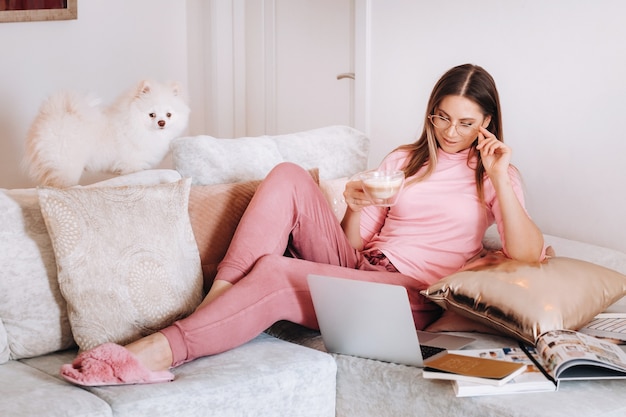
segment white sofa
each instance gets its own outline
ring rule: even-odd
[[[325,353],[320,334],[288,323],[279,323],[247,344],[226,353],[197,360],[174,369],[175,381],[163,384],[82,388],[65,382],[58,374],[61,364],[70,362],[77,353],[70,336],[68,341],[59,336],[54,343],[68,348],[54,351],[28,354],[26,342],[44,333],[33,325],[30,339],[14,334],[20,323],[6,311],[6,306],[21,303],[43,304],[41,293],[30,294],[29,280],[35,277],[28,259],[0,256],[0,286],[4,290],[0,295],[0,355],[0,416],[337,416],[341,417],[420,416],[626,416],[626,380],[563,383],[559,392],[467,398],[456,398],[449,382],[423,379],[419,368]],[[278,160],[291,160],[309,168],[319,168],[320,185],[339,218],[344,208],[340,195],[345,177],[366,167],[368,142],[362,135],[348,128],[333,127],[295,135],[258,138],[265,143],[263,152]],[[225,142],[212,138],[194,138],[208,143],[212,154],[221,158],[222,169],[234,175],[218,181],[254,180],[272,165],[254,166],[254,157],[260,149],[250,150],[250,140]],[[600,247],[547,235],[546,241],[554,247],[558,255],[586,260],[626,273],[626,254]],[[194,169],[204,169],[207,162],[187,138],[174,147],[174,159],[180,172],[193,177]],[[9,221],[15,227],[15,203],[5,189],[0,196],[0,238],[9,239]],[[499,347],[517,344],[514,340],[488,334],[470,333],[476,340],[470,347]],[[61,302],[58,307],[43,312],[46,318],[57,315],[61,326],[68,326],[62,312],[64,306]],[[33,250],[41,250],[40,257],[50,257],[50,249],[38,241]],[[33,218],[33,213],[21,206],[23,218],[24,228]],[[224,192],[224,185],[211,186],[195,184],[205,190]],[[25,269],[29,272],[22,283],[11,279]],[[46,268],[51,287],[55,286],[56,272]],[[497,246],[497,239],[488,234],[485,239],[486,246]],[[176,173],[159,174],[159,181],[172,180]],[[234,174],[243,163],[248,171],[240,176]],[[23,291],[5,291],[16,286],[23,285]],[[34,241],[39,239],[27,230]],[[214,271],[209,267],[204,270],[210,274]]]

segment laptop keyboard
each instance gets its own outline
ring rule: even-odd
[[[598,337],[611,338],[623,341],[626,341],[626,318],[596,318],[580,330],[582,333],[586,333]]]
[[[420,345],[422,356],[424,360],[436,354],[446,350],[445,348],[437,347],[432,346]]]

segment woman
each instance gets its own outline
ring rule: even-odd
[[[173,376],[167,369],[203,356],[215,354],[234,348],[252,339],[276,321],[288,320],[314,329],[318,327],[306,279],[308,273],[402,285],[408,290],[416,328],[424,328],[438,317],[441,311],[418,293],[438,280],[456,271],[481,251],[483,234],[492,223],[496,222],[507,256],[522,261],[539,261],[544,255],[543,236],[523,207],[523,195],[518,173],[510,164],[511,150],[503,143],[499,97],[493,78],[481,67],[467,64],[453,68],[444,74],[432,91],[422,133],[415,143],[399,147],[385,158],[379,169],[403,170],[407,179],[395,205],[389,208],[375,206],[366,198],[360,181],[349,181],[344,192],[347,210],[340,225],[311,176],[298,166],[287,163],[277,166],[261,184],[243,216],[209,293],[193,314],[158,332],[125,346],[106,344],[80,354],[71,365],[64,365],[61,372],[69,381],[85,385],[103,385],[171,380]]]

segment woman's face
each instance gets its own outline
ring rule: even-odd
[[[447,153],[456,153],[469,148],[477,137],[479,126],[487,127],[491,120],[490,116],[485,117],[480,106],[469,99],[461,96],[451,95],[443,98],[438,107],[435,109],[434,116],[431,116],[436,139],[441,149]]]

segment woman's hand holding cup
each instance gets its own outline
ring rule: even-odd
[[[360,173],[351,178],[348,182],[344,193],[344,197],[347,204],[353,211],[360,211],[363,207],[371,205],[389,207],[395,204],[399,192],[403,187],[405,178],[403,171],[381,171],[373,170]]]
[[[356,212],[360,211],[363,207],[369,206],[373,204],[370,200],[365,194],[363,188],[363,184],[360,177],[360,173],[350,178],[346,184],[345,189],[343,193],[345,203],[346,203],[350,210]]]

